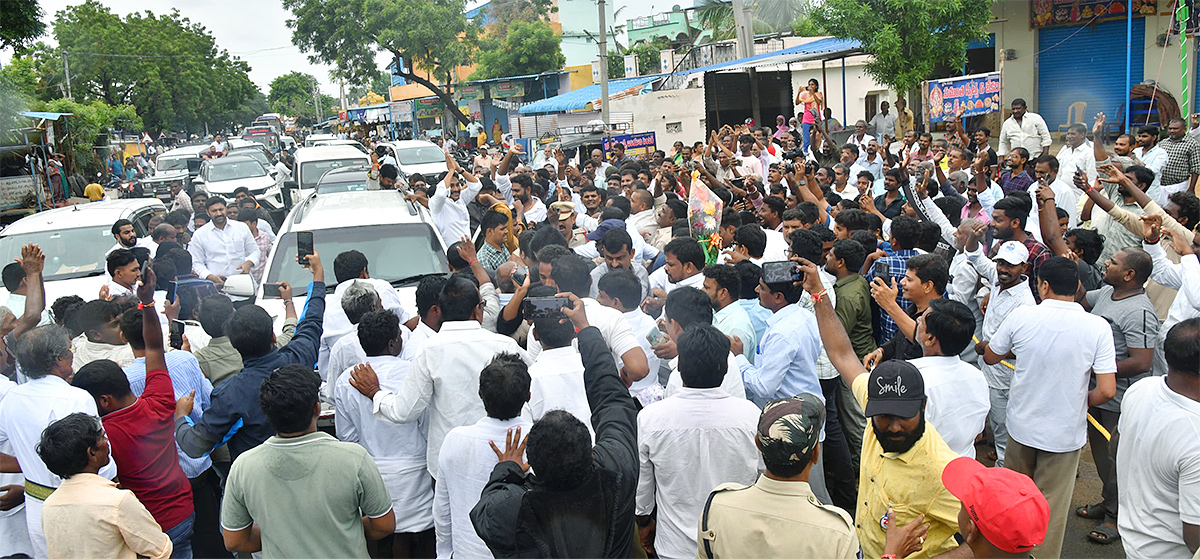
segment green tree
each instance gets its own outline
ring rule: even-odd
[[[175,11],[168,14],[137,13],[121,18],[94,0],[89,0],[56,13],[53,32],[60,48],[53,51],[45,48],[35,56],[45,77],[61,84],[61,77],[54,79],[61,71],[63,53],[67,55],[70,68],[70,90],[74,98],[84,101],[101,100],[110,106],[133,105],[151,130],[200,130],[207,124],[220,126],[228,122],[241,103],[252,96],[255,88],[248,76],[249,66],[216,47],[214,39],[203,26],[192,22]],[[52,88],[43,88],[43,98],[56,94]]]
[[[889,0],[825,0],[813,13],[814,22],[837,37],[857,39],[872,57],[864,68],[878,82],[889,86],[897,91],[910,92],[931,75],[936,66],[962,67],[966,60],[966,49],[969,42],[985,36],[994,0]]]
[[[319,115],[314,102],[314,91],[317,87],[316,79],[312,75],[300,72],[293,72],[277,77],[271,82],[267,102],[271,111],[297,118],[297,125],[310,126],[319,122],[319,118],[328,118],[333,115],[338,102],[333,98],[317,91],[317,96],[321,105]]]
[[[0,4],[4,7],[0,11],[0,49],[12,48],[19,51],[32,41],[44,34],[46,25],[41,21],[42,11],[37,0],[6,0]]]
[[[17,95],[30,101],[36,97],[38,86],[38,79],[35,60],[27,56],[17,56],[12,59],[8,65],[0,69],[0,82],[3,86],[6,94]]]
[[[250,98],[240,104],[238,108],[231,112],[230,117],[230,124],[236,124],[242,126],[247,125],[254,121],[257,117],[270,111],[266,96],[256,86]]]
[[[508,26],[515,22],[549,21],[549,15],[558,12],[558,8],[553,0],[492,0],[485,9],[493,21],[487,26],[489,34],[494,37],[503,37],[508,31]]]
[[[71,113],[75,115],[68,121],[68,133],[61,140],[65,150],[71,153],[77,166],[84,171],[85,176],[90,176],[103,168],[103,161],[98,158],[94,146],[107,144],[107,134],[116,129],[132,132],[143,131],[143,122],[136,109],[129,105],[111,106],[99,100],[84,103],[61,98],[37,104],[36,110],[51,112]]]
[[[340,0],[336,2],[321,0],[283,0],[284,7],[292,11],[294,17],[286,22],[293,31],[292,43],[311,54],[309,60],[333,65],[348,75],[369,75],[378,69],[374,58],[378,51],[388,52],[396,63],[398,75],[428,88],[442,100],[450,114],[465,125],[471,121],[457,108],[456,102],[446,89],[416,71],[420,70],[448,84],[454,68],[470,63],[477,44],[479,25],[464,16],[465,0]]]
[[[752,5],[752,29],[757,34],[770,34],[793,29],[795,23],[810,11],[810,0],[744,0]],[[736,38],[736,29],[732,3],[727,0],[699,0],[696,4],[698,21],[713,30],[712,39],[718,41]]]
[[[482,42],[475,71],[469,76],[472,80],[534,74],[561,68],[566,63],[561,48],[561,35],[557,34],[547,23],[539,21],[530,22],[517,21],[510,24],[502,41],[490,37]]]

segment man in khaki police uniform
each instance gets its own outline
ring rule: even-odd
[[[849,559],[858,557],[859,547],[851,517],[839,507],[821,504],[814,495],[807,481],[812,467],[818,463],[819,442],[826,411],[820,397],[806,393],[796,397],[770,401],[760,416],[756,441],[767,470],[752,487],[730,483],[719,486],[712,493],[700,519],[697,558],[792,556]]]
[[[566,201],[558,201],[550,204],[550,214],[557,215],[559,228],[568,241],[569,248],[573,249],[588,242],[586,235],[587,231],[581,227],[575,227],[577,215],[575,211],[574,203]]]

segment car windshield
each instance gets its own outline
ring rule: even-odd
[[[446,158],[445,152],[434,144],[429,146],[404,148],[396,150],[397,157],[401,165],[412,165],[445,162]]]
[[[365,255],[370,265],[370,277],[391,282],[424,274],[446,273],[448,269],[446,258],[430,225],[413,223],[355,227],[314,231],[313,236],[316,253],[321,255],[326,271],[325,282],[332,288],[335,281],[332,264],[336,255],[354,249]],[[265,275],[265,283],[286,281],[293,286],[305,286],[312,280],[311,274],[296,263],[296,233],[290,232],[278,238],[274,253]]]
[[[271,168],[272,164],[266,155],[262,152],[260,148],[241,148],[232,150],[229,154],[230,155],[244,156],[252,158],[265,168]]]
[[[330,182],[322,182],[317,185],[317,192],[321,194],[364,191],[369,190],[365,177],[361,180],[349,180],[345,178]]]
[[[266,176],[266,171],[258,161],[252,160],[229,163],[220,163],[212,165],[208,174],[208,182],[218,182],[241,179]]]
[[[323,175],[331,170],[345,167],[369,165],[369,160],[358,158],[353,159],[346,159],[315,161],[306,162],[301,164],[300,169],[300,177],[301,181],[299,187],[303,189],[309,189],[314,188],[319,180]]]
[[[273,135],[251,136],[245,136],[244,134],[243,139],[244,139],[258,143],[266,147],[273,152],[278,151],[279,147],[279,142],[277,137]]]
[[[156,166],[158,172],[181,170],[187,170],[188,168],[187,162],[189,158],[185,157],[168,157],[162,156],[157,159]]]
[[[46,280],[55,280],[103,274],[106,270],[105,254],[115,243],[110,226],[105,225],[18,234],[0,237],[0,257],[6,262],[12,262],[21,255],[21,248],[28,243],[37,244],[46,255],[44,274]]]

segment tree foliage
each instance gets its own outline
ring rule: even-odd
[[[36,110],[50,112],[71,113],[75,115],[68,120],[67,136],[61,139],[62,145],[71,152],[76,164],[88,175],[100,171],[104,162],[98,158],[94,146],[99,145],[107,146],[107,134],[112,131],[137,132],[143,130],[143,122],[134,107],[129,105],[111,106],[97,99],[86,103],[60,98],[36,104]]]
[[[387,51],[398,64],[397,74],[428,88],[440,97],[451,113],[465,125],[470,120],[459,111],[454,100],[445,89],[425,76],[429,75],[447,82],[455,67],[469,64],[477,44],[479,26],[464,16],[464,0],[340,0],[336,2],[321,0],[283,0],[283,5],[295,16],[286,23],[293,31],[292,43],[311,54],[309,60],[333,65],[347,75],[369,75],[378,69],[375,59],[377,51]]]
[[[45,24],[41,21],[42,11],[37,0],[3,0],[0,12],[0,49],[12,48],[18,51],[45,33]]]
[[[810,0],[744,0],[752,5],[752,29],[757,34],[777,33],[793,29],[810,12]],[[736,28],[732,3],[728,0],[700,0],[696,3],[698,20],[713,31],[712,39],[718,41],[736,38]]]
[[[492,0],[485,9],[492,20],[487,27],[488,33],[494,37],[503,37],[508,31],[508,27],[515,22],[526,22],[549,21],[549,15],[558,12],[558,8],[553,0]]]
[[[327,118],[332,115],[337,103],[335,99],[318,91],[317,96],[321,105],[319,115],[314,102],[314,90],[316,86],[316,79],[310,74],[294,71],[275,78],[270,85],[267,102],[271,111],[298,118],[296,123],[302,126],[310,126],[320,121],[319,117]]]
[[[555,32],[547,23],[540,21],[515,21],[509,25],[503,39],[490,36],[481,42],[476,69],[470,76],[472,80],[534,74],[561,68],[566,63],[561,48],[561,35]]]
[[[40,43],[35,54],[40,84],[39,97],[44,100],[62,95],[64,83],[62,53],[68,57],[72,97],[84,101],[100,100],[111,106],[132,105],[151,130],[202,130],[205,124],[220,129],[234,123],[233,116],[243,102],[252,97],[256,88],[248,77],[249,65],[216,47],[214,39],[205,28],[173,11],[169,14],[135,13],[122,18],[94,0],[89,0],[56,13],[53,32],[60,48],[52,50]]]
[[[857,39],[872,57],[865,69],[876,81],[903,92],[910,91],[930,76],[937,66],[962,67],[966,59],[966,49],[969,42],[984,37],[991,15],[992,0],[825,0],[813,15],[814,22],[837,37]]]

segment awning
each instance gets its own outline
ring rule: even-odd
[[[600,84],[593,84],[567,93],[533,102],[520,108],[519,113],[526,114],[566,112],[585,109],[590,104],[599,103],[601,88]],[[609,99],[613,100],[640,94],[647,85],[662,77],[662,74],[619,79],[609,81]]]
[[[686,71],[687,75],[712,71],[723,71],[757,67],[780,65],[808,60],[833,59],[862,53],[861,43],[853,39],[841,39],[832,37],[814,41],[790,48],[731,61],[715,64]]]
[[[37,112],[21,112],[20,114],[27,117],[51,120],[57,120],[61,117],[66,116],[76,116],[72,113]]]

